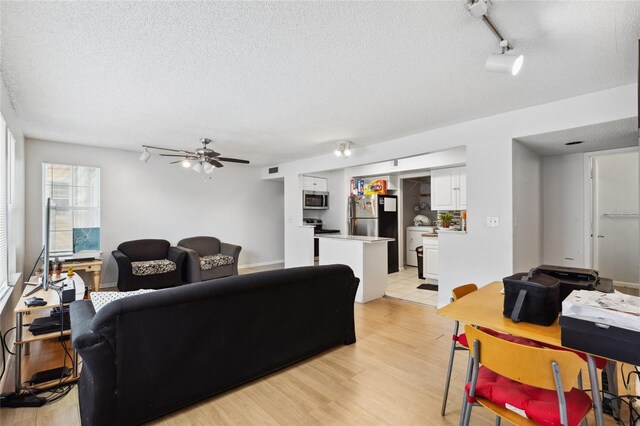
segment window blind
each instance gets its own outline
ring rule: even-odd
[[[7,169],[6,165],[7,151],[7,129],[5,119],[0,116],[0,175],[1,179],[0,190],[0,286],[6,285],[8,280],[8,235],[7,218],[8,214],[7,197]]]

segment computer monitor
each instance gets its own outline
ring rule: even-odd
[[[42,284],[45,291],[49,289],[50,280],[49,275],[50,235],[50,218],[51,200],[48,196],[46,204],[44,215],[44,237],[43,260],[43,265]]]

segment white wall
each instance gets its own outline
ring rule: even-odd
[[[239,165],[228,165],[213,172],[211,180],[204,181],[203,176],[176,165],[169,165],[167,160],[154,155],[148,163],[138,162],[139,153],[134,152],[27,139],[26,148],[28,173],[26,177],[27,196],[26,233],[27,264],[38,255],[41,246],[42,212],[42,162],[48,162],[101,167],[101,242],[106,273],[103,272],[103,283],[117,282],[117,268],[110,253],[123,241],[145,238],[161,238],[175,244],[182,238],[199,235],[212,235],[223,241],[242,245],[239,266],[283,261],[283,182],[260,180],[261,169]]]
[[[584,187],[584,153],[543,157],[542,177],[543,189],[543,262],[547,264],[575,267],[590,267],[585,262],[584,231],[585,198]]]
[[[543,232],[542,227],[542,157],[518,141],[513,141],[513,148],[513,266],[514,272],[527,272],[530,268],[541,265]]]
[[[447,304],[452,287],[471,281],[482,285],[509,275],[513,271],[512,139],[525,136],[637,116],[637,84],[632,84],[559,101],[440,128],[365,147],[354,146],[350,159],[340,159],[331,154],[278,165],[280,173],[270,176],[265,167],[262,178],[285,177],[285,266],[309,265],[309,256],[301,256],[296,247],[307,237],[299,226],[302,218],[301,195],[298,186],[298,175],[319,170],[328,170],[392,160],[466,145],[468,211],[468,234],[440,237],[440,249],[455,255],[441,256],[439,305]],[[489,228],[485,226],[486,216],[499,216],[501,227]]]

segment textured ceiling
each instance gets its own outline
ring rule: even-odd
[[[541,155],[546,156],[598,151],[627,147],[638,146],[638,124],[637,117],[608,122],[547,133],[516,138]],[[566,146],[566,142],[583,141],[582,144]]]
[[[137,150],[142,143],[194,149],[200,136],[216,139],[215,149],[224,155],[247,158],[260,165],[331,152],[337,140],[350,138],[358,147],[436,127],[634,82],[637,77],[637,41],[640,36],[640,2],[495,1],[490,13],[499,29],[525,56],[524,68],[518,77],[484,72],[484,61],[498,43],[482,22],[467,14],[462,1],[436,2],[5,2],[0,2],[0,71],[25,134],[29,137]]]

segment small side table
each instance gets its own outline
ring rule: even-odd
[[[62,270],[66,271],[68,267],[72,268],[74,272],[79,271],[84,271],[92,273],[93,283],[93,291],[100,291],[101,272],[101,268],[103,263],[101,259],[96,259],[92,260],[77,261],[67,260],[62,263]]]
[[[31,323],[34,318],[44,317],[48,317],[51,309],[60,306],[60,301],[58,293],[52,289],[45,291],[41,289],[29,296],[24,296],[31,291],[33,287],[27,286],[15,307],[14,312],[16,316],[16,328],[15,347],[16,353],[15,376],[15,392],[20,394],[22,383],[22,365],[24,356],[28,350],[28,345],[33,342],[43,340],[57,339],[71,334],[71,330],[57,331],[39,335],[33,335],[24,325],[24,317],[28,315]],[[70,381],[74,381],[78,379],[78,356],[75,350],[73,350],[73,374],[65,379],[61,381],[59,379],[37,385],[33,388],[44,389],[62,383]],[[66,277],[67,273],[62,274],[65,278],[64,284],[71,285],[72,279],[76,290],[76,300],[80,300],[84,297],[85,289],[84,281],[76,274],[70,279]],[[31,297],[40,297],[48,303],[44,306],[37,306],[27,307],[25,301]]]

